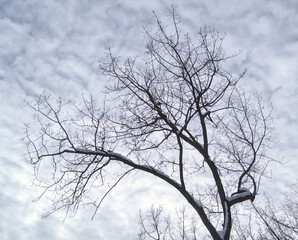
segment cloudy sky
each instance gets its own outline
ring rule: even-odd
[[[98,95],[106,82],[98,68],[98,62],[104,55],[104,48],[109,44],[118,55],[126,56],[133,55],[143,51],[144,42],[142,32],[142,27],[153,23],[152,10],[162,17],[170,4],[177,4],[184,28],[193,31],[204,25],[209,25],[226,34],[225,51],[232,52],[242,49],[242,53],[232,67],[236,70],[249,68],[243,83],[246,87],[259,90],[273,103],[276,147],[271,151],[270,156],[288,163],[284,165],[272,165],[272,178],[265,180],[262,190],[271,196],[278,195],[295,181],[297,169],[298,143],[298,65],[298,4],[296,0],[255,0],[245,1],[227,0],[223,1],[201,0],[168,1],[164,0],[96,0],[81,1],[77,0],[0,0],[0,179],[0,238],[6,240],[16,239],[53,240],[71,239],[75,240],[88,239],[129,239],[137,230],[136,217],[140,208],[146,208],[153,203],[175,206],[175,195],[163,185],[154,182],[131,179],[119,186],[117,191],[111,194],[92,222],[92,209],[82,209],[76,216],[63,219],[63,213],[52,215],[45,219],[41,218],[49,209],[49,202],[46,198],[34,203],[39,191],[31,186],[32,170],[26,163],[23,155],[25,146],[21,140],[24,135],[23,123],[32,120],[32,113],[26,106],[24,99],[29,99],[40,93],[45,89],[59,96],[77,98],[90,93]]]

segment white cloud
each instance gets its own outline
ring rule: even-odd
[[[0,163],[0,230],[2,239],[92,239],[98,237],[102,239],[127,239],[131,232],[136,232],[136,218],[139,208],[148,207],[153,202],[169,202],[169,206],[173,206],[175,202],[166,196],[160,198],[158,194],[166,191],[162,186],[157,194],[148,186],[143,186],[138,182],[129,181],[130,186],[112,193],[109,201],[113,202],[113,207],[106,202],[93,222],[89,222],[92,212],[83,210],[76,217],[67,219],[65,223],[55,215],[47,219],[41,219],[40,215],[45,211],[48,202],[32,203],[35,192],[30,186],[31,181],[30,168],[25,163],[22,155],[23,147],[20,140],[23,134],[22,122],[30,120],[31,114],[25,106],[24,98],[33,96],[45,89],[66,97],[77,98],[90,92],[97,93],[105,83],[98,69],[97,62],[104,54],[104,47],[109,43],[116,54],[127,56],[142,52],[144,43],[142,39],[141,27],[154,21],[150,12],[154,9],[159,14],[163,14],[170,3],[163,1],[103,1],[41,1],[37,0],[21,1],[14,0],[0,2],[0,110]],[[254,87],[264,92],[271,100],[275,106],[276,139],[280,143],[276,146],[277,158],[283,157],[291,163],[281,168],[281,180],[273,180],[267,184],[272,192],[277,191],[272,185],[282,188],[293,182],[298,168],[294,162],[297,155],[298,138],[296,129],[298,129],[297,110],[298,101],[297,68],[298,57],[297,50],[297,5],[295,1],[221,1],[177,1],[178,9],[184,21],[184,28],[192,31],[205,24],[213,26],[218,30],[227,33],[226,49],[234,51],[243,48],[243,52],[234,62],[235,71],[248,67],[249,71],[245,80],[248,87]]]

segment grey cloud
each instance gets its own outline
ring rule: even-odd
[[[166,192],[172,197],[174,193],[157,183],[156,192],[151,189],[151,180],[143,175],[141,183],[132,178],[125,185],[121,185],[104,204],[95,220],[91,222],[92,209],[83,209],[78,215],[63,222],[58,214],[42,220],[40,215],[45,212],[49,203],[43,199],[38,204],[30,201],[36,197],[34,189],[30,188],[32,170],[24,163],[22,142],[20,140],[23,135],[22,122],[31,120],[31,114],[25,106],[24,99],[39,93],[44,89],[65,97],[78,98],[83,92],[86,96],[89,92],[97,93],[107,81],[99,73],[97,62],[104,54],[104,47],[109,43],[117,55],[133,55],[143,51],[144,40],[141,32],[142,26],[153,23],[152,10],[156,10],[157,14],[163,15],[171,3],[166,1],[107,1],[45,1],[33,0],[27,1],[13,0],[0,2],[0,45],[1,49],[0,58],[0,159],[2,166],[0,170],[0,212],[1,218],[0,231],[4,240],[13,239],[96,239],[128,239],[131,233],[136,232],[136,218],[139,208],[149,207],[153,203],[166,203],[172,209],[179,198],[171,199],[165,194],[159,197],[160,193]],[[233,71],[238,72],[247,66],[249,71],[243,82],[247,87],[262,90],[265,97],[269,97],[275,106],[275,120],[277,145],[272,154],[280,159],[283,157],[291,163],[278,170],[284,174],[277,180],[268,181],[265,186],[273,193],[278,192],[292,181],[288,176],[294,179],[297,168],[294,161],[297,155],[298,137],[294,129],[298,129],[297,112],[298,99],[297,71],[297,28],[298,22],[296,1],[232,1],[188,1],[176,0],[184,29],[193,32],[201,26],[210,25],[219,31],[227,33],[225,46],[228,52],[243,51],[231,64]],[[108,204],[113,201],[113,207]]]

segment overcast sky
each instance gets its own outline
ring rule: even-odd
[[[152,10],[162,17],[167,7],[175,3],[181,16],[183,28],[193,31],[205,25],[209,25],[226,34],[225,48],[227,52],[243,51],[232,67],[237,71],[248,67],[248,73],[243,81],[245,87],[259,90],[273,103],[276,146],[269,155],[288,163],[284,165],[272,165],[272,179],[266,179],[262,189],[272,196],[279,194],[290,184],[294,183],[297,176],[298,136],[298,78],[298,0],[259,0],[243,1],[187,0],[181,1],[151,0],[96,0],[81,1],[77,0],[0,0],[0,165],[0,235],[2,240],[23,240],[27,239],[40,240],[63,240],[106,239],[110,240],[129,239],[137,230],[136,218],[140,208],[146,208],[152,204],[165,204],[169,207],[175,207],[176,193],[142,175],[143,180],[130,179],[109,196],[92,222],[92,209],[82,209],[78,214],[63,221],[63,213],[53,215],[45,219],[41,217],[49,208],[49,203],[45,198],[36,203],[31,201],[38,196],[36,188],[31,187],[32,169],[26,164],[23,156],[24,146],[21,139],[24,135],[23,123],[32,120],[32,113],[26,106],[24,99],[29,99],[45,89],[61,97],[79,98],[84,94],[93,93],[96,97],[106,82],[98,68],[98,62],[104,55],[104,48],[109,44],[118,55],[126,56],[133,55],[143,51],[144,42],[142,32],[142,27],[153,23]]]

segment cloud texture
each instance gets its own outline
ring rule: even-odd
[[[210,25],[219,31],[227,33],[225,48],[229,53],[242,49],[242,53],[234,62],[231,67],[235,72],[248,67],[248,72],[243,83],[246,87],[262,91],[264,96],[272,102],[275,108],[274,115],[276,146],[272,151],[272,156],[287,161],[288,165],[272,169],[274,179],[265,181],[265,187],[273,196],[295,181],[297,169],[298,141],[297,131],[298,127],[298,86],[297,82],[298,70],[297,66],[298,60],[298,5],[295,0],[281,1],[277,0],[269,1],[264,0],[242,1],[189,0],[185,1],[137,1],[129,0],[119,1],[99,0],[78,1],[66,0],[45,1],[35,0],[0,0],[0,154],[0,229],[1,239],[7,240],[14,239],[19,240],[32,239],[55,240],[70,239],[76,240],[89,239],[129,239],[137,230],[136,218],[139,208],[144,208],[153,204],[167,203],[169,209],[174,209],[177,196],[160,183],[158,185],[145,176],[142,182],[130,179],[111,195],[93,221],[90,220],[93,212],[89,209],[83,209],[74,217],[64,220],[57,213],[43,220],[40,216],[48,211],[49,202],[45,199],[35,202],[31,201],[37,197],[37,190],[31,186],[32,170],[25,162],[23,154],[24,150],[23,141],[23,122],[30,122],[32,116],[23,99],[29,99],[45,89],[59,96],[75,98],[92,93],[96,96],[107,80],[98,71],[97,61],[103,57],[106,45],[111,45],[115,54],[124,56],[133,55],[143,51],[144,44],[142,27],[153,23],[152,9],[161,17],[171,4],[177,4],[183,28],[192,32],[204,25]],[[169,198],[164,192],[175,198]]]

